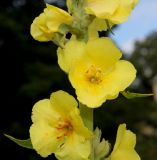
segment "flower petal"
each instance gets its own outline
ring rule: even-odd
[[[136,4],[137,4],[138,0],[130,0],[128,1],[124,0],[120,0],[120,4],[115,13],[111,16],[109,20],[115,24],[118,24],[123,22],[127,20],[132,11],[132,10]]]
[[[122,124],[120,125],[119,125],[117,133],[116,142],[114,146],[114,147],[113,151],[117,149],[120,145],[122,140],[125,133],[126,128],[126,124]]]
[[[41,100],[36,103],[33,107],[32,112],[32,119],[33,123],[35,123],[42,120],[43,121],[48,121],[46,122],[52,125],[55,124],[58,119],[60,115],[55,111],[51,105],[50,100],[48,99],[43,99],[45,100]]]
[[[117,0],[112,1],[114,0],[87,0],[86,8],[85,8],[87,13],[90,14],[94,15],[99,18],[108,19],[108,17],[114,13],[116,9],[119,4],[119,1]]]
[[[110,85],[110,87],[116,87],[118,92],[125,90],[128,86],[132,83],[136,76],[136,70],[133,65],[129,62],[124,60],[119,60],[121,61],[118,61],[116,65],[115,66],[115,67],[108,75],[104,76],[104,90],[107,85],[107,89]],[[116,94],[114,93],[112,94],[110,94],[114,96]],[[106,85],[105,84],[106,82]]]
[[[87,138],[91,138],[92,136],[92,132],[86,127],[85,127],[80,115],[79,109],[77,107],[77,102],[74,98],[74,97],[63,91],[58,91],[54,93],[51,96],[50,100],[53,107],[56,111],[57,112],[63,116],[61,117],[67,118],[68,120],[71,124],[73,128],[73,131],[77,133],[77,134]]]
[[[46,18],[46,24],[50,31],[53,32],[57,32],[60,25],[60,24],[64,23],[66,24],[70,24],[72,21],[72,16],[65,11],[59,8],[52,5],[46,4],[47,8],[44,9],[44,11]]]
[[[125,159],[130,160],[140,160],[140,158],[136,151],[134,150],[129,150],[123,149],[125,150],[119,150],[116,152],[111,156],[111,160],[120,160],[118,159],[123,160],[127,160]]]
[[[99,67],[104,70],[107,70],[109,68],[119,60],[122,55],[122,54],[118,48],[115,45],[110,38],[104,37],[106,38],[98,38],[94,40],[89,41],[87,44],[87,53],[86,53],[89,58],[93,64],[99,68]]]
[[[69,72],[70,69],[74,67],[73,66],[82,55],[85,54],[85,43],[80,41],[78,41],[74,38],[73,38],[66,44],[64,49],[59,48],[57,51],[58,59],[59,67],[60,65],[61,69],[65,71],[65,72]]]
[[[50,32],[47,27],[46,24],[46,17],[44,13],[42,13],[37,17],[36,17],[31,25],[31,27],[30,31],[32,36],[35,40],[42,41],[48,41],[52,40],[53,34],[51,33]]]
[[[46,157],[51,154],[55,152],[57,149],[63,142],[61,139],[57,139],[59,132],[52,127],[48,125],[45,121],[38,121],[30,127],[30,136],[33,147],[42,157]]]
[[[89,160],[89,157],[91,148],[90,141],[85,139],[85,138],[82,137],[77,135],[78,134],[73,133],[67,140],[65,144],[60,147],[55,154],[57,158],[57,159],[62,160]]]
[[[107,29],[107,25],[105,21],[105,20],[97,18],[95,18],[89,26],[88,29],[88,33],[89,39],[91,39],[99,37],[98,31],[106,31]]]
[[[87,127],[86,128],[80,115],[80,114],[79,110],[76,108],[75,108],[72,113],[71,111],[69,116],[70,116],[71,123],[75,132],[76,133],[81,136],[86,138],[90,138],[94,135],[93,134]]]
[[[135,6],[137,4],[138,0],[87,0],[86,3],[85,9],[88,14],[94,15],[98,18],[102,19],[106,20],[105,19],[115,24],[118,24],[123,22],[128,19],[129,15],[130,15],[132,10]]]
[[[94,90],[92,90],[92,94],[86,90],[86,91],[81,90],[77,90],[76,93],[78,96],[79,97],[77,97],[79,101],[85,105],[86,105],[91,108],[96,108],[101,106],[106,100],[103,95],[104,94],[100,95],[102,94],[95,95],[97,94],[93,94]]]
[[[76,107],[77,109],[78,104],[74,97],[69,94],[66,92],[60,90],[60,91],[55,92],[51,94],[50,99],[51,104],[54,110],[64,117],[67,117],[71,111],[72,112]]]
[[[130,130],[126,130],[126,124],[121,124],[118,128],[117,134],[116,141],[115,145],[110,157],[111,160],[127,160],[125,159],[130,160],[140,160],[140,158],[138,154],[137,153],[134,148],[136,143],[136,135],[132,132]]]

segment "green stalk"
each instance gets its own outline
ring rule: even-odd
[[[93,109],[92,108],[88,108],[88,107],[80,103],[79,102],[79,107],[81,116],[86,127],[92,131],[93,133],[93,123],[94,122],[93,119],[94,121],[93,117],[94,119],[93,114]],[[94,153],[93,138],[91,141],[91,156],[90,160],[94,160]]]

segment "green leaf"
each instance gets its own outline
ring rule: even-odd
[[[128,91],[124,91],[120,93],[124,96],[124,97],[128,99],[139,98],[146,97],[153,96],[153,94],[145,94],[137,93],[133,93]]]
[[[5,134],[4,133],[5,136],[20,146],[25,147],[23,148],[33,149],[32,144],[30,139],[24,140],[20,140],[13,137],[9,135]]]

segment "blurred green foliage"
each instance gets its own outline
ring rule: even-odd
[[[30,26],[34,18],[40,14],[44,7],[44,1],[40,0],[7,0],[0,3],[0,53],[1,55],[0,62],[1,84],[0,82],[1,94],[1,105],[0,128],[0,149],[1,157],[6,157],[3,159],[30,160],[38,160],[43,159],[34,151],[25,149],[18,146],[1,135],[5,133],[9,134],[17,138],[26,139],[29,137],[29,128],[31,124],[31,112],[33,104],[40,99],[45,98],[49,98],[50,93],[61,89],[67,91],[75,96],[74,91],[71,86],[66,75],[58,66],[56,52],[57,47],[51,43],[41,43],[34,40],[33,39],[30,34]],[[117,128],[120,123],[127,123],[128,128],[135,132],[137,135],[137,149],[142,159],[145,160],[149,159],[156,160],[157,154],[157,106],[152,97],[129,100],[120,95],[118,99],[106,103],[100,108],[95,110],[95,125],[102,129],[104,137],[114,143]],[[152,83],[153,79],[157,74],[157,32],[153,33],[144,40],[136,43],[134,52],[129,59],[135,66],[138,72],[137,79],[134,84],[130,87],[129,91],[148,93],[152,93]],[[45,159],[55,159],[52,155]]]

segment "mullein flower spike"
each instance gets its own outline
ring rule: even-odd
[[[138,0],[66,0],[68,12],[47,3],[46,7],[40,15],[33,20],[30,31],[33,38],[39,41],[52,41],[60,47],[57,49],[58,63],[61,69],[66,72],[72,85],[76,92],[77,98],[81,103],[78,109],[78,104],[74,97],[63,91],[58,91],[51,94],[50,99],[44,99],[39,101],[33,106],[32,115],[32,121],[33,123],[30,128],[30,139],[31,145],[42,157],[46,157],[54,153],[58,160],[99,160],[103,159],[112,160],[141,160],[134,148],[136,143],[136,135],[129,130],[127,130],[125,124],[121,124],[118,128],[116,142],[112,152],[109,156],[110,148],[110,144],[103,138],[101,141],[101,131],[97,129],[94,134],[92,131],[93,125],[93,110],[90,108],[96,108],[101,106],[105,101],[117,98],[120,92],[124,91],[133,81],[136,76],[136,70],[130,62],[124,60],[120,60],[122,54],[109,37],[99,37],[98,31],[111,30],[112,25],[121,23],[127,20]],[[88,114],[82,114],[84,104]],[[71,38],[68,39],[66,35],[68,33],[72,34]],[[13,140],[21,144],[23,141]]]

